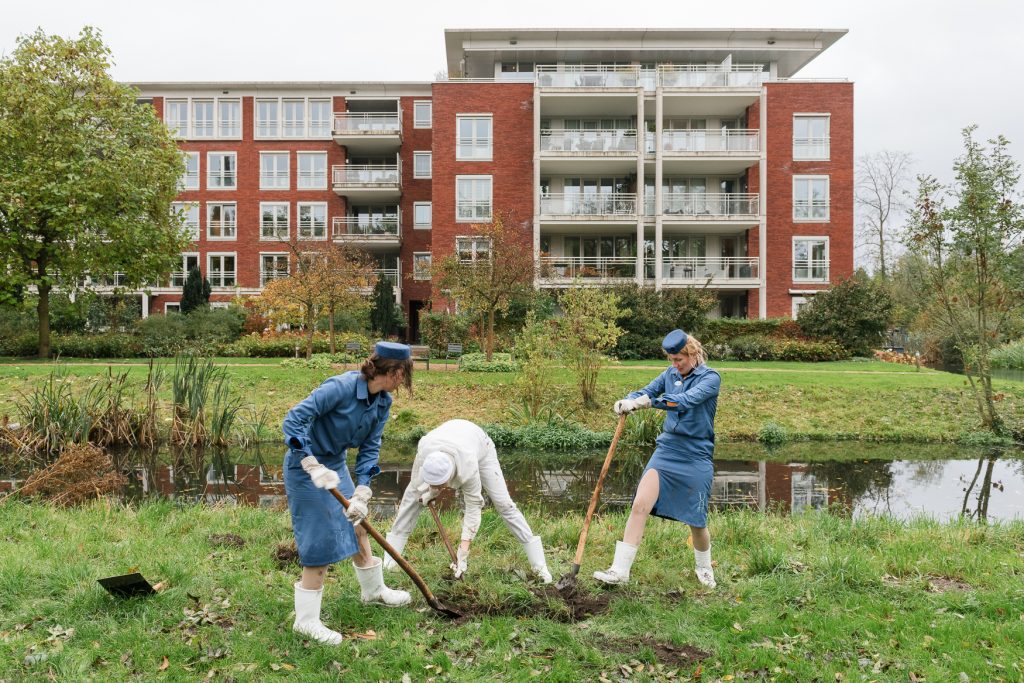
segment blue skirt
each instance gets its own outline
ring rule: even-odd
[[[344,509],[328,490],[315,487],[310,477],[302,468],[300,462],[306,453],[290,450],[285,454],[284,467],[284,480],[295,540],[301,565],[317,567],[336,563],[357,553],[358,548],[354,528],[344,515]],[[338,473],[340,480],[338,490],[347,498],[351,498],[355,488],[343,456],[328,456],[316,458],[324,465]]]
[[[694,527],[702,528],[707,526],[707,517],[713,474],[713,462],[710,457],[676,449],[663,443],[659,443],[644,469],[644,474],[651,469],[657,471],[659,478],[659,496],[651,512],[655,516],[679,521]]]

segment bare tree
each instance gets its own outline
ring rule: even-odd
[[[876,153],[862,156],[857,161],[857,175],[855,199],[857,206],[861,211],[858,223],[858,236],[864,249],[876,262],[879,273],[884,280],[888,275],[888,264],[892,258],[892,244],[895,239],[893,223],[909,208],[906,198],[913,158],[909,152],[884,150]]]

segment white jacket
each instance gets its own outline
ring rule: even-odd
[[[463,521],[462,540],[472,541],[476,536],[480,523],[483,500],[479,463],[493,447],[488,435],[478,426],[468,420],[456,419],[443,423],[420,439],[411,474],[411,486],[418,487],[423,483],[419,471],[425,456],[431,452],[440,451],[453,456],[456,470],[447,486],[462,492],[465,507]]]

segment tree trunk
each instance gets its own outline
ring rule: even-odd
[[[884,223],[879,224],[879,272],[882,280],[886,280],[886,269],[885,246],[884,227]]]
[[[486,361],[490,362],[493,356],[494,340],[495,312],[494,308],[491,308],[488,314],[488,325],[486,349]]]
[[[315,316],[311,309],[308,310],[306,323],[307,329],[306,358],[307,360],[311,359],[313,348],[313,342],[315,330]]]
[[[336,352],[335,332],[334,320],[335,314],[335,308],[333,304],[329,308],[329,343],[330,353],[333,354]]]
[[[41,283],[38,287],[38,301],[37,306],[38,328],[38,357],[41,359],[49,359],[51,348],[50,332],[49,309],[49,297],[51,290],[51,285]]]

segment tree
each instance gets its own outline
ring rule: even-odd
[[[211,292],[211,286],[208,280],[202,276],[198,267],[193,266],[189,271],[182,290],[182,297],[180,303],[180,313],[187,314],[194,310],[208,306]]]
[[[861,210],[858,232],[864,246],[874,258],[881,278],[885,280],[889,271],[889,264],[892,258],[893,221],[908,208],[905,199],[910,169],[914,160],[908,152],[885,150],[878,153],[861,156],[857,162],[857,177],[855,195],[855,203]]]
[[[797,322],[804,334],[816,338],[831,338],[856,355],[867,356],[880,344],[892,321],[894,306],[887,288],[881,283],[873,280],[859,269],[850,277],[815,295],[809,304],[801,310]]]
[[[371,329],[383,338],[388,337],[403,327],[405,321],[400,307],[395,300],[394,289],[390,279],[386,277],[381,277],[377,280],[372,297],[373,303],[370,313],[370,319]]]
[[[166,275],[180,259],[180,253],[188,242],[179,218],[169,211],[184,164],[172,136],[150,106],[136,102],[137,90],[117,82],[108,74],[112,59],[97,30],[86,27],[75,40],[47,35],[40,30],[18,39],[17,48],[0,62],[0,293],[18,286],[34,286],[38,293],[38,356],[47,358],[50,352],[49,301],[55,285],[71,286],[91,273],[96,277],[120,271],[122,285],[133,288]]]
[[[562,295],[560,302],[564,314],[557,321],[558,346],[567,363],[576,374],[584,405],[589,408],[596,407],[596,386],[598,373],[604,362],[604,353],[614,347],[623,330],[615,324],[619,318],[629,314],[629,310],[619,310],[619,296],[593,288],[584,287],[577,282]]]
[[[943,186],[930,176],[919,177],[919,190],[910,218],[912,247],[928,261],[922,273],[931,292],[934,316],[956,340],[983,426],[997,433],[1003,433],[1003,420],[997,410],[992,388],[990,354],[1000,343],[1005,331],[1024,311],[1024,291],[1018,275],[1020,264],[1015,261],[1024,237],[1024,212],[1017,188],[1020,176],[1019,164],[1007,153],[1008,142],[1002,135],[988,141],[987,148],[972,138],[976,126],[963,129],[964,153],[954,163],[955,178],[951,186]]]
[[[502,216],[496,213],[491,223],[473,226],[474,244],[472,249],[451,255],[434,266],[433,271],[437,278],[437,285],[442,291],[447,290],[460,307],[481,317],[486,327],[485,348],[486,358],[489,362],[493,355],[495,321],[497,314],[507,311],[513,300],[531,295],[535,267],[532,250],[508,224],[512,222],[512,214]]]
[[[301,264],[303,257],[312,257],[310,277],[314,279],[321,298],[321,304],[328,317],[330,348],[331,353],[336,352],[335,314],[343,309],[354,313],[359,309],[365,309],[368,303],[363,291],[372,286],[377,278],[372,261],[367,253],[344,244],[330,243],[323,246],[315,252],[307,252],[299,257]]]

